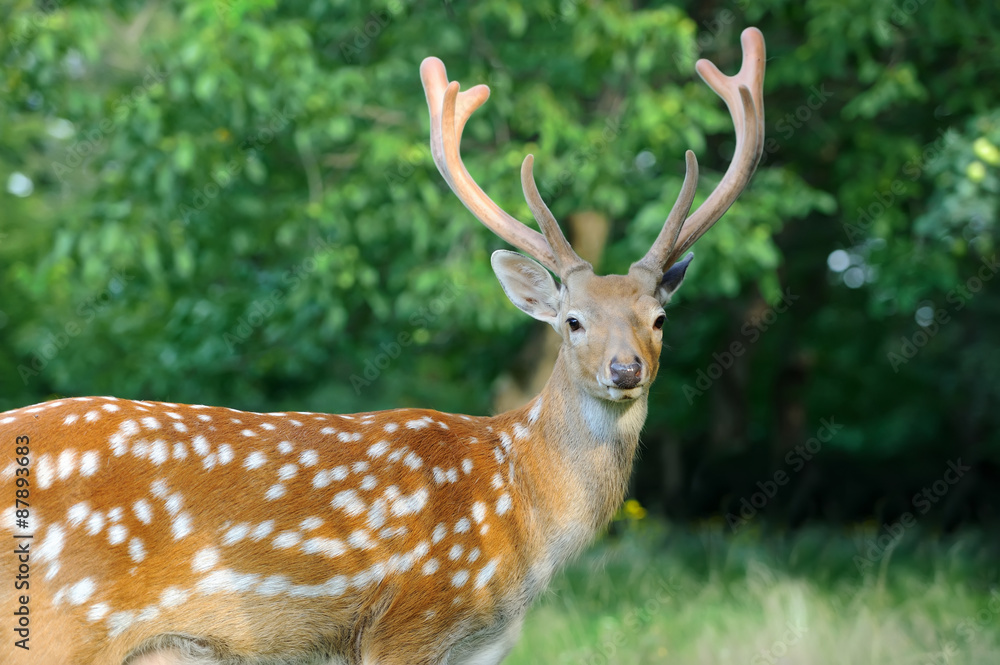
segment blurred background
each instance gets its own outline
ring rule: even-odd
[[[57,2],[12,0],[0,8],[0,411],[63,395],[101,394],[259,410],[361,411],[409,405],[484,415],[517,405],[541,388],[559,341],[507,302],[489,267],[489,253],[503,246],[452,196],[431,161],[419,62],[436,54],[465,88],[486,82],[493,94],[465,130],[463,157],[475,179],[508,211],[534,226],[518,184],[521,158],[532,151],[540,191],[577,246],[603,272],[622,272],[651,245],[681,184],[685,148],[696,151],[703,171],[696,206],[719,180],[733,153],[734,135],[727,109],[693,71],[702,56],[733,74],[741,62],[739,32],[755,24],[767,38],[765,155],[749,189],[695,248],[696,258],[668,314],[663,355],[629,499],[606,534],[535,608],[511,663],[1000,663],[1000,266],[997,248],[1000,166],[1000,8],[992,3],[890,0],[633,3],[595,1],[374,2],[231,0]]]

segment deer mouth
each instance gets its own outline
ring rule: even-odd
[[[634,388],[628,389],[624,389],[613,387],[607,387],[608,394],[611,400],[620,402],[629,401],[636,399],[642,395],[645,386],[641,385]]]

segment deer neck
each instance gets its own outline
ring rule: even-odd
[[[610,520],[624,498],[641,429],[645,421],[648,401],[645,394],[636,400],[616,403],[594,397],[578,386],[561,352],[551,376],[541,393],[524,407],[496,417],[530,423],[532,436],[515,438],[524,490],[530,497],[527,503],[534,511],[531,522],[547,552],[538,575],[544,579],[586,546]]]

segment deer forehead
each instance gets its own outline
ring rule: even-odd
[[[635,318],[645,319],[648,315],[661,309],[659,302],[649,293],[646,285],[630,275],[613,275],[599,276],[587,271],[578,271],[570,276],[566,283],[566,293],[563,304],[564,313],[575,311],[582,315],[626,323],[633,323]]]

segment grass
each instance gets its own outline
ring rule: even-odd
[[[869,526],[839,531],[828,528],[767,535],[751,529],[732,537],[724,524],[695,529],[673,527],[643,520],[624,529],[622,534],[604,539],[554,580],[552,588],[529,613],[520,642],[504,665],[564,664],[568,665],[715,664],[786,664],[919,665],[1000,663],[1000,563],[995,542],[979,532],[937,537],[912,531],[882,550],[868,548],[879,533]]]

